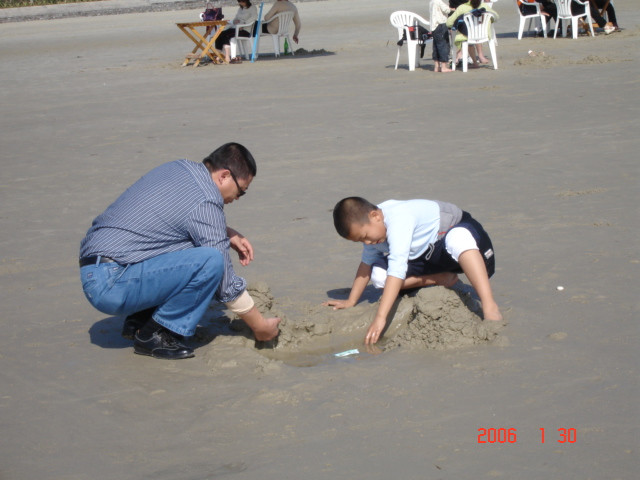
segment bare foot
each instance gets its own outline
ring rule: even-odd
[[[479,62],[482,64],[488,64],[489,62],[489,60],[485,57],[481,58],[479,58]]]
[[[447,67],[441,67],[440,72],[444,73],[453,72],[453,70]]]

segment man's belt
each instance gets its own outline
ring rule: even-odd
[[[101,256],[90,256],[86,257],[79,258],[79,266],[82,267],[89,265],[93,265],[105,263],[117,263],[112,259],[107,257]]]

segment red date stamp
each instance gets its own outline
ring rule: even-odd
[[[494,444],[517,443],[518,439],[518,432],[516,428],[478,428],[477,444]],[[562,427],[557,429],[555,434],[550,436],[558,443],[576,443],[577,439],[577,433],[576,428],[568,428]],[[540,434],[540,443],[544,444],[547,439],[545,428],[539,428]]]

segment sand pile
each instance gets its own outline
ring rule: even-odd
[[[457,292],[443,287],[435,287],[420,289],[413,299],[413,308],[412,315],[398,326],[394,336],[386,340],[386,345],[443,350],[457,348],[482,343],[496,341],[501,322],[485,322],[468,308],[468,304],[472,303],[473,299]]]
[[[547,55],[544,51],[539,52],[530,50],[526,56],[519,58],[514,61],[514,66],[536,67],[539,68],[549,68],[554,66],[558,64],[557,59],[551,55]]]
[[[337,310],[325,306],[297,303],[286,299],[275,300],[265,282],[249,286],[248,290],[254,299],[259,310],[267,317],[277,316],[282,319],[280,326],[281,334],[275,342],[255,342],[249,328],[239,319],[230,320],[225,317],[213,319],[212,323],[217,325],[213,341],[218,350],[222,345],[242,345],[255,350],[268,358],[282,360],[288,363],[296,363],[295,359],[324,356],[352,348],[360,348],[367,329],[376,312],[378,303],[363,302],[351,309]],[[392,320],[378,346],[382,351],[400,347],[412,349],[453,349],[481,343],[497,342],[499,328],[503,325],[492,322],[483,322],[477,314],[478,306],[469,287],[460,282],[454,290],[441,287],[425,288],[399,298],[391,314]],[[499,343],[504,344],[506,339],[501,336]],[[317,363],[317,358],[308,363]]]

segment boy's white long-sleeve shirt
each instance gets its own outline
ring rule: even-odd
[[[438,203],[430,200],[415,199],[406,201],[388,200],[378,205],[384,216],[384,222],[387,232],[386,242],[373,245],[364,245],[362,256],[362,262],[370,265],[387,254],[388,267],[387,274],[402,279],[406,278],[407,264],[410,259],[415,259],[425,252],[430,245],[436,242],[440,227],[440,208]]]

